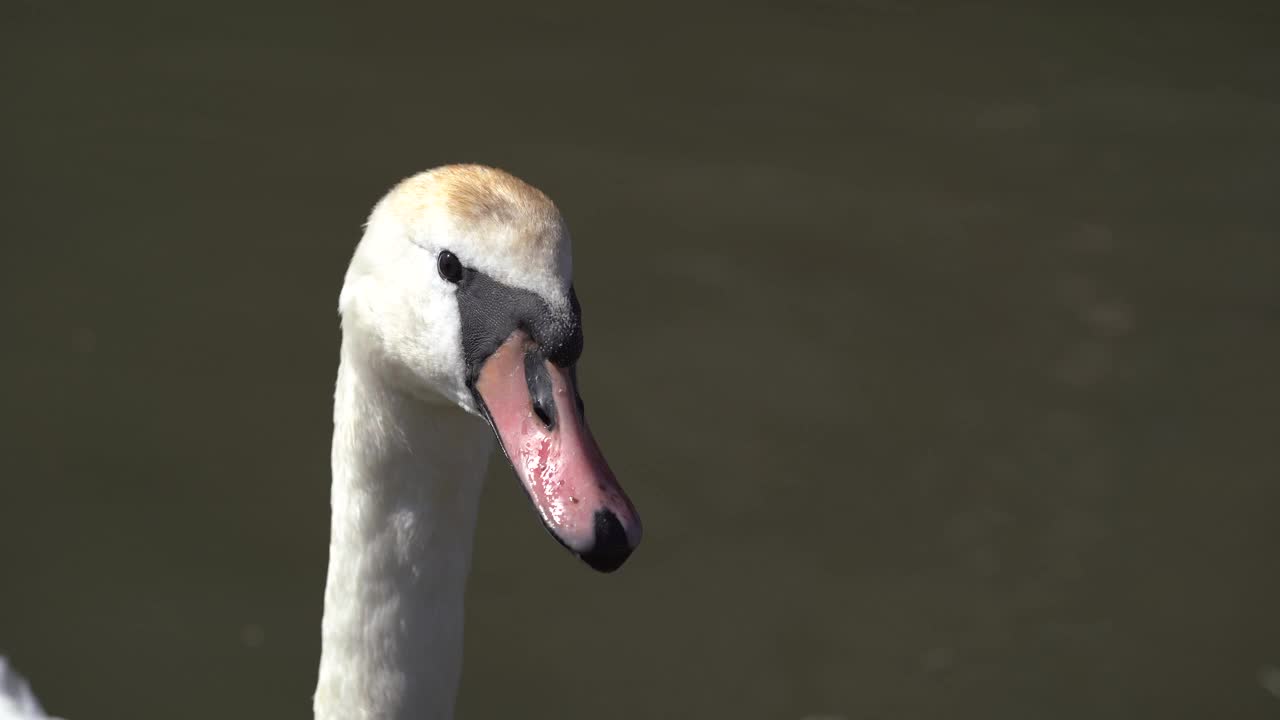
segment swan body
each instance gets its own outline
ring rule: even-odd
[[[492,168],[470,165],[439,168],[403,181],[375,206],[347,273],[339,301],[343,335],[335,393],[332,465],[330,556],[322,628],[322,652],[314,708],[317,720],[450,718],[461,671],[464,598],[482,480],[495,443],[504,451],[552,536],[596,569],[608,572],[619,566],[640,540],[639,518],[617,484],[584,422],[574,369],[582,347],[580,311],[573,288],[569,233],[557,209],[542,193],[510,175]]]
[[[46,714],[31,689],[26,679],[13,668],[4,656],[0,656],[0,720],[58,720]]]

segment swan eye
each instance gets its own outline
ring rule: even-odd
[[[438,270],[441,277],[451,283],[457,283],[461,280],[463,273],[463,268],[457,257],[451,252],[447,250],[442,250],[438,256]]]

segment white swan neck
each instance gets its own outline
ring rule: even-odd
[[[431,405],[393,388],[345,338],[335,394],[331,539],[322,634],[322,653],[314,707],[316,720],[422,720],[451,717],[461,669],[464,586],[469,570],[479,494],[493,440],[483,422],[450,405]]]

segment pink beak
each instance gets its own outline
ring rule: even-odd
[[[572,368],[562,368],[543,358],[537,345],[522,331],[515,331],[484,363],[474,386],[505,453],[547,527],[556,539],[596,569],[607,573],[619,568],[639,543],[643,532],[638,514],[616,480],[583,417]]]

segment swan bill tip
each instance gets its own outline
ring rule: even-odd
[[[578,554],[581,559],[594,569],[603,573],[610,573],[621,567],[636,547],[629,538],[626,530],[616,515],[609,509],[599,509],[594,515],[594,538],[591,548]]]

